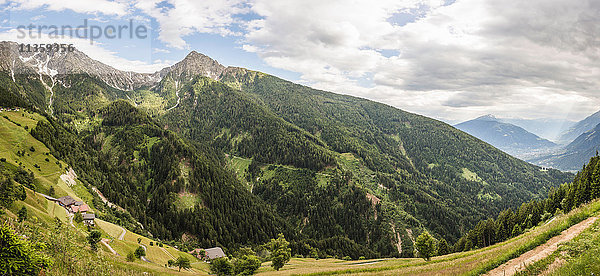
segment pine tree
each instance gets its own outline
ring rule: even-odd
[[[445,255],[449,253],[450,253],[450,249],[448,243],[445,239],[443,239],[443,238],[439,240],[438,246],[437,255]]]

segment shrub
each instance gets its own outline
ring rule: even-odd
[[[78,212],[76,213],[75,214],[73,220],[77,223],[81,223],[83,220],[82,214]]]
[[[92,250],[93,251],[97,251],[97,245],[99,241],[100,243],[101,237],[101,232],[97,230],[92,230],[88,236],[88,241]]]
[[[137,258],[141,258],[142,256],[146,256],[146,252],[144,248],[141,246],[139,246],[134,252],[135,257]]]
[[[46,247],[46,244],[42,243],[32,243],[28,241],[20,239],[6,223],[0,226],[0,255],[2,257],[2,261],[0,261],[0,275],[38,275],[42,269],[48,267],[51,263],[47,257],[38,253]]]
[[[232,264],[225,258],[216,258],[218,259],[213,259],[210,264],[210,269],[212,273],[217,275],[220,276],[231,275],[233,271]]]
[[[21,222],[27,219],[27,209],[24,205],[17,213],[18,217],[18,221]]]
[[[257,256],[251,255],[245,255],[240,258],[234,260],[233,265],[233,270],[235,275],[253,275],[259,267],[260,269],[261,262]]]
[[[128,253],[126,258],[128,262],[132,262],[135,261],[136,257],[134,252],[130,252]]]
[[[184,257],[181,257],[180,255],[174,264],[179,267],[179,271],[181,271],[182,268],[187,269],[191,268],[190,260]]]

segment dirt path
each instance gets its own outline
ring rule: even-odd
[[[126,233],[126,231],[123,227],[119,226],[118,226],[122,231],[122,232],[118,238],[118,240],[123,240]]]
[[[552,238],[544,244],[539,246],[534,249],[527,252],[516,258],[511,260],[504,264],[489,272],[487,275],[500,276],[509,276],[513,275],[517,272],[523,270],[526,266],[534,263],[552,254],[557,249],[559,244],[570,240],[574,238],[594,223],[597,219],[597,217],[591,217],[565,230],[559,235]]]
[[[108,248],[113,254],[118,255],[119,255],[108,243],[106,239],[102,239],[101,242],[104,246]]]
[[[150,263],[150,261],[146,258],[144,257],[146,256],[140,256],[140,259],[143,261]],[[141,244],[140,246],[144,249],[145,252],[147,252],[147,249],[145,245]]]

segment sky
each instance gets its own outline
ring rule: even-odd
[[[227,66],[238,66],[260,71],[319,89],[371,99],[409,111],[453,123],[488,114],[506,118],[546,118],[580,120],[600,109],[600,1],[588,0],[444,0],[295,0],[139,0],[135,1],[83,0],[30,0],[0,1],[0,40],[10,40],[24,43],[71,43],[91,57],[118,69],[140,72],[153,72],[182,60],[191,50],[205,54]],[[87,35],[52,33],[52,27],[68,26],[67,30],[90,31]],[[147,30],[141,34],[133,35],[127,30]],[[124,30],[119,37],[113,37],[118,29]],[[99,31],[92,37],[92,30]]]

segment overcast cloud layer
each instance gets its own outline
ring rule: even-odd
[[[152,18],[159,24],[159,39],[172,49],[194,48],[186,41],[196,33],[209,33],[238,38],[238,47],[256,54],[270,66],[300,73],[302,83],[318,88],[372,99],[425,115],[448,120],[462,120],[489,113],[505,117],[568,117],[579,119],[600,109],[600,62],[600,2],[581,0],[458,0],[454,2],[407,0],[358,0],[352,1],[324,0],[258,0],[250,1],[228,0],[187,1],[183,0],[149,1],[142,0],[136,2],[93,0],[94,5],[80,5],[84,1],[26,0],[11,2],[11,9],[30,9],[43,8],[51,10],[71,9],[76,12],[120,17],[137,12]]]

